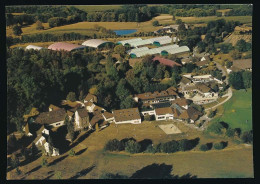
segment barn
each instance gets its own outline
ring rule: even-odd
[[[56,50],[60,51],[62,50],[67,51],[71,52],[69,51],[80,50],[86,48],[86,46],[74,44],[62,42],[59,42],[55,43],[49,46],[48,49],[52,50]]]
[[[115,44],[112,42],[106,41],[99,39],[92,39],[88,40],[82,43],[82,45],[89,47],[97,48],[101,48],[107,45],[111,46],[111,45]]]

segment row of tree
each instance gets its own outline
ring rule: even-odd
[[[241,71],[237,72],[231,72],[229,75],[229,83],[233,88],[238,90],[240,89],[244,89],[251,88],[252,86],[252,72],[248,71]]]

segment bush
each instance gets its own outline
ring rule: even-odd
[[[150,153],[155,153],[156,151],[156,149],[151,145],[153,144],[149,144],[146,149],[145,152]]]
[[[215,143],[214,146],[215,149],[220,150],[224,148],[224,146],[223,142],[219,142],[221,143]]]
[[[208,132],[211,132],[219,135],[222,134],[222,129],[224,129],[223,125],[219,122],[214,122],[210,124],[207,129]]]
[[[69,92],[66,98],[66,100],[69,100],[73,102],[76,101],[76,94],[73,92]]]
[[[141,149],[141,148],[140,144],[134,141],[135,140],[130,140],[126,143],[125,147],[125,151],[129,152],[130,153],[139,153]]]
[[[209,149],[207,145],[205,144],[204,144],[200,146],[200,150],[203,151],[208,151]]]
[[[235,134],[235,130],[230,128],[228,128],[226,132],[226,135],[229,137],[233,137]]]
[[[145,115],[144,118],[145,121],[151,121],[152,119],[153,118],[149,115]]]
[[[157,21],[153,21],[152,25],[155,26],[159,26],[159,22],[156,20]]]
[[[104,150],[109,151],[120,151],[124,150],[124,144],[120,141],[116,139],[112,139],[114,140],[109,140],[106,144],[104,148]]]
[[[241,137],[241,141],[242,139],[243,143],[252,143],[253,141],[253,134],[252,130],[250,131],[243,132],[242,136]]]
[[[167,142],[161,145],[161,151],[167,153],[173,153],[179,151],[179,143],[177,141],[173,140],[168,142]]]
[[[42,165],[44,167],[46,167],[48,164],[47,160],[44,158],[42,158],[41,166]]]
[[[70,156],[75,156],[75,152],[72,148],[69,153]]]

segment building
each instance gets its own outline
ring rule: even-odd
[[[45,136],[41,135],[39,135],[35,140],[34,142],[37,147],[43,147],[47,155],[48,154],[49,156],[50,152],[51,148],[52,150],[52,154],[50,156],[58,156],[59,154],[59,149],[54,147],[55,146],[51,146],[49,142],[47,140]]]
[[[162,102],[175,100],[176,98],[180,98],[179,97],[178,93],[177,93],[175,88],[168,88],[167,90],[163,91],[160,92],[156,91],[153,93],[149,92],[135,95],[133,99],[137,102],[147,103],[151,104],[158,103]]]
[[[64,125],[64,121],[67,114],[65,110],[65,109],[62,108],[60,109],[48,112],[43,112],[38,115],[35,120],[35,123],[43,125],[47,125],[53,127],[58,127]]]
[[[63,51],[61,50],[68,51],[81,50],[87,47],[85,46],[74,44],[62,42],[56,42],[58,43],[54,43],[49,46],[48,49],[52,50]]]
[[[82,43],[83,46],[91,47],[95,48],[99,48],[104,47],[107,45],[113,45],[114,43],[107,41],[106,41],[99,39],[92,39],[88,40]]]
[[[129,45],[130,47],[130,44],[137,41],[141,41],[143,39],[141,38],[136,38],[132,39],[124,40],[117,42],[117,44],[122,44],[124,46],[125,45]]]
[[[52,104],[50,104],[49,107],[49,112],[52,111],[61,109],[59,107]]]
[[[153,58],[152,61],[159,61],[159,63],[163,64],[163,65],[171,67],[178,66],[182,66],[182,65],[176,62],[169,59],[162,58],[162,57],[157,56]]]
[[[105,121],[110,122],[108,123],[112,123],[114,121],[114,117],[113,114],[108,112],[104,112],[103,114],[102,112],[102,115]]]
[[[44,48],[42,47],[41,47],[33,45],[29,45],[24,49],[26,50],[30,50],[31,49],[36,50],[40,50]]]
[[[77,109],[75,113],[75,123],[74,127],[75,131],[81,130],[87,127],[89,122],[89,115],[87,110],[85,109],[87,108],[80,108],[82,109]]]
[[[95,103],[97,103],[97,97],[96,96],[89,93],[88,94],[85,98],[84,101],[84,103],[90,102]]]
[[[159,108],[155,109],[155,119],[158,120],[166,120],[173,119],[174,117],[174,113],[172,108],[170,107],[165,107],[163,108]]]
[[[187,86],[191,84],[192,83],[193,83],[191,79],[188,78],[183,76],[181,80],[180,81],[180,86]]]
[[[188,109],[188,107],[191,103],[191,101],[187,99],[183,98],[178,98],[176,99],[172,101],[171,100],[171,104],[176,104],[185,109]]]
[[[141,123],[141,119],[140,114],[138,108],[129,108],[131,109],[127,109],[115,110],[112,112],[114,116],[115,125],[116,124],[124,124],[126,123],[139,124]]]
[[[199,61],[195,63],[195,65],[201,68],[204,66],[208,66],[209,62],[206,60],[202,61]]]
[[[184,120],[190,123],[193,123],[203,114],[194,108],[192,107],[187,108],[189,109],[183,111],[180,115],[176,116],[177,119]]]
[[[98,106],[92,102],[87,102],[83,104],[86,106],[84,107],[88,110],[87,111],[92,113],[97,112],[95,113],[99,112],[98,113],[102,112],[103,113],[105,111],[107,111],[103,108]]]

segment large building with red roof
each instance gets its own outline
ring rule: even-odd
[[[158,61],[162,64],[166,66],[172,67],[177,66],[182,66],[182,65],[174,61],[167,59],[157,56],[155,57],[154,57],[152,61]]]

